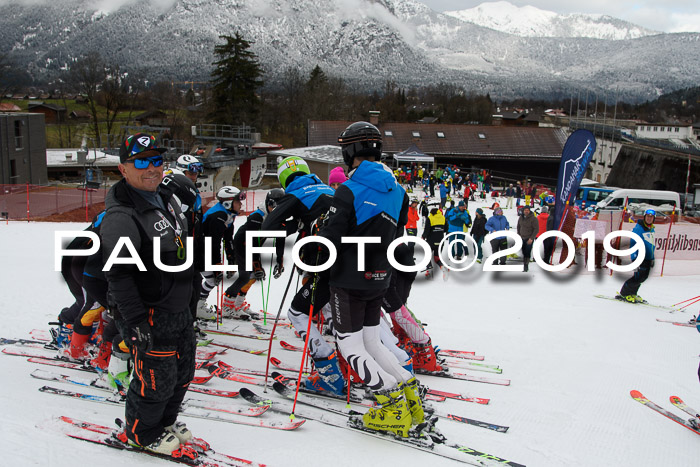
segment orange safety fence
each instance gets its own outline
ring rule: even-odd
[[[101,187],[97,189],[85,189],[81,187],[75,187],[23,184],[0,184],[0,218],[5,220],[90,222],[91,218],[104,209],[104,201],[110,187]],[[246,215],[255,210],[265,194],[252,190],[248,190],[243,205],[241,215]],[[210,192],[200,192],[204,212],[216,203],[215,193]]]

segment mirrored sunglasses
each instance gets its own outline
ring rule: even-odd
[[[125,163],[133,163],[136,169],[144,169],[148,168],[149,164],[153,164],[154,167],[159,167],[163,165],[164,161],[163,156],[157,155],[159,156],[154,156],[146,158],[142,158],[125,161]]]

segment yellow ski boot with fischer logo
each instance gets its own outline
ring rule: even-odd
[[[362,417],[363,425],[367,428],[378,431],[391,432],[403,437],[408,437],[412,424],[412,417],[405,398],[403,386],[400,382],[396,388],[375,392],[374,396],[380,406],[374,408],[370,408]]]

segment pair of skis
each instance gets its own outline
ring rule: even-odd
[[[642,393],[637,390],[632,390],[630,393],[631,397],[637,401],[675,422],[700,435],[700,413],[686,404],[679,396],[671,396],[670,401],[673,405],[694,418],[697,419],[699,425],[695,425],[662,407],[646,398]]]
[[[672,307],[661,305],[654,304],[650,303],[645,300],[640,302],[629,302],[619,295],[614,296],[610,296],[598,294],[595,294],[594,297],[604,299],[617,301],[635,305],[645,306],[672,312],[679,310]]]
[[[433,376],[490,384],[509,386],[511,381],[507,379],[491,378],[475,376],[467,374],[448,371],[435,372],[423,371],[419,369],[415,369],[416,373]],[[460,358],[471,359],[468,357],[476,357],[476,356],[467,352],[448,350],[446,351],[440,349],[439,354],[441,356],[458,356],[455,358]],[[295,346],[284,341],[280,341],[280,345],[286,350],[300,352],[303,350],[301,347]],[[496,372],[493,367],[491,366],[491,372]],[[481,370],[482,371],[489,367],[484,366]],[[482,361],[484,357],[480,357]]]
[[[242,406],[233,400],[222,403],[193,399],[187,399],[181,404],[180,415],[208,420],[287,431],[295,430],[304,424],[305,420],[290,421],[286,420],[269,420],[265,418],[257,418],[270,408],[264,407],[251,411],[249,407]],[[72,398],[77,400],[81,400],[111,405],[119,405],[123,403],[120,396],[107,396],[88,394],[65,390],[48,386],[42,386],[39,391],[49,394]]]
[[[496,464],[514,467],[524,467],[514,462],[454,443],[447,442],[439,433],[433,433],[434,438],[427,433],[422,434],[414,432],[414,436],[403,438],[389,433],[385,433],[365,428],[358,420],[359,414],[342,408],[330,408],[328,402],[299,393],[298,403],[309,408],[321,409],[319,413],[306,411],[301,407],[297,407],[296,412],[306,418],[318,421],[327,425],[349,430],[451,459],[467,464],[488,466]],[[287,414],[291,413],[294,396],[294,390],[278,381],[274,381],[273,388],[285,401],[274,401],[264,398],[245,388],[241,389],[241,396],[253,404],[271,405],[271,410]]]
[[[139,447],[124,442],[117,437],[115,429],[102,425],[65,416],[59,416],[51,426],[71,438],[109,447],[120,450],[142,453],[147,455],[182,464],[206,467],[222,467],[226,466],[241,467],[264,467],[264,465],[253,461],[217,452],[211,449],[207,442],[200,440],[195,444],[188,444],[176,450],[170,455],[155,453]],[[44,428],[49,427],[46,423]]]

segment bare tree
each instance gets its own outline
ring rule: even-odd
[[[74,80],[77,83],[79,91],[86,99],[86,106],[91,116],[92,135],[98,143],[101,141],[100,120],[100,116],[98,106],[98,95],[102,85],[107,77],[106,67],[104,62],[98,52],[89,52],[88,55],[78,61],[72,69]]]

